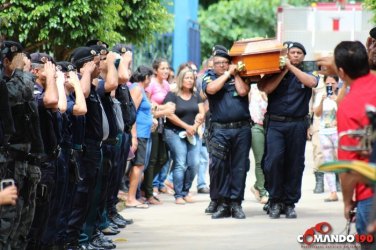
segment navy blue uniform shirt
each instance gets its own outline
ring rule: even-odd
[[[91,85],[90,92],[89,96],[86,98],[87,112],[85,116],[86,121],[85,122],[85,138],[97,141],[99,141],[99,142],[103,140],[103,124],[102,109],[99,97],[97,93],[95,85]]]
[[[43,141],[45,148],[45,153],[49,154],[53,152],[56,148],[59,143],[61,143],[62,138],[61,133],[62,121],[62,117],[60,111],[55,111],[49,108],[46,108],[43,101],[45,94],[45,90],[39,84],[35,83],[34,87],[34,91],[35,99],[38,105],[39,114],[40,122],[40,128]]]
[[[63,115],[63,126],[62,130],[63,144],[67,146],[68,148],[75,147],[74,145],[81,146],[83,143],[84,134],[85,130],[85,117],[84,115],[80,116],[77,116],[73,115],[73,108],[75,104],[75,98],[73,93],[72,93],[67,96],[67,109],[65,113]]]
[[[209,107],[211,114],[211,121],[214,122],[225,123],[241,121],[250,120],[250,113],[249,108],[248,95],[243,97],[239,96],[236,91],[234,77],[230,77],[224,85],[218,92],[213,95],[207,93],[206,89],[207,89],[208,84],[218,78],[218,77],[213,70],[209,69],[204,75],[202,84],[202,88],[205,92],[208,98],[209,102]]]
[[[288,71],[276,89],[272,93],[268,95],[268,102],[267,113],[275,115],[293,117],[302,117],[307,115],[309,111],[309,103],[312,93],[312,89],[303,85],[294,74]],[[316,77],[318,83],[319,76],[315,72],[307,73]]]

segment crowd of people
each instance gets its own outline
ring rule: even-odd
[[[132,71],[132,49],[124,44],[117,44],[111,48],[103,41],[91,40],[71,53],[68,60],[56,62],[50,54],[39,52],[27,54],[19,42],[5,41],[1,42],[1,59],[0,150],[1,178],[5,183],[10,179],[11,185],[2,187],[0,194],[0,249],[112,249],[117,246],[105,235],[114,235],[134,221],[119,214],[116,207],[119,192],[126,190],[126,207],[142,209],[164,204],[158,193],[173,193],[177,206],[195,202],[191,191],[193,180],[197,175],[197,193],[210,194],[210,202],[205,211],[214,219],[231,217],[238,219],[246,219],[242,206],[250,163],[249,155],[252,147],[255,161],[255,181],[250,190],[264,207],[270,219],[279,219],[283,213],[288,220],[298,218],[295,207],[300,199],[307,137],[311,134],[316,165],[337,160],[375,161],[363,152],[346,151],[338,145],[357,145],[358,141],[350,137],[339,139],[338,133],[363,127],[369,123],[365,113],[365,104],[376,104],[376,76],[370,71],[375,69],[376,27],[370,33],[366,48],[359,42],[341,42],[334,51],[334,58],[324,58],[317,61],[322,67],[320,72],[306,72],[302,66],[306,51],[302,43],[289,41],[284,43],[287,50],[286,63],[279,73],[245,78],[241,76],[241,69],[233,63],[226,47],[217,44],[199,74],[193,62],[182,63],[175,75],[166,59],[156,59],[151,66],[141,65]],[[325,202],[339,201],[337,192],[343,191],[345,218],[349,220],[351,212],[357,207],[356,220],[358,234],[365,234],[375,224],[370,223],[374,192],[367,180],[353,172],[337,174],[320,172],[315,168],[316,185],[314,193],[324,193],[324,179],[331,192]],[[210,188],[206,182],[207,168],[209,172]]]

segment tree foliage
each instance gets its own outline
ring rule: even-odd
[[[164,5],[164,1],[154,0],[48,0],[41,1],[30,0],[0,0],[5,9],[0,12],[0,26],[2,35],[7,39],[18,40],[30,51],[41,50],[55,53],[55,57],[62,59],[65,54],[73,48],[84,45],[86,41],[96,38],[103,40],[110,44],[118,42],[124,42],[138,44],[152,40],[155,33],[164,33],[167,29],[171,15],[167,11]]]
[[[373,13],[375,13],[373,16],[373,19],[372,19],[375,24],[376,22],[376,4],[376,0],[365,0],[364,3],[365,7],[371,11]]]
[[[222,0],[217,3],[210,5],[207,10],[201,9],[199,13],[199,21],[201,28],[201,39],[202,57],[204,58],[210,55],[212,46],[216,44],[221,44],[229,48],[231,47],[234,41],[245,38],[258,37],[272,37],[275,35],[276,17],[276,8],[279,4],[281,0],[271,0],[267,1],[263,0]]]

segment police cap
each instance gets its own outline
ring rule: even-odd
[[[228,52],[227,48],[221,45],[215,45],[212,49],[212,55],[214,56],[218,56],[223,57],[229,60],[231,60],[231,58],[229,54],[228,53]]]
[[[53,58],[49,55],[45,53],[41,53],[37,52],[36,53],[32,53],[30,56],[31,63],[39,64],[43,64],[49,61],[55,64],[55,62]]]
[[[88,47],[89,47],[93,45],[103,46],[104,47],[108,49],[109,47],[110,46],[106,43],[102,41],[97,39],[94,39],[89,41],[84,45]]]
[[[1,44],[1,53],[4,57],[8,57],[9,58],[12,54],[17,53],[21,53],[23,50],[23,48],[21,44],[17,42],[11,41],[3,41]]]
[[[70,57],[70,62],[71,62],[76,65],[76,66],[78,69],[85,63],[93,60],[94,57],[97,56],[97,52],[92,48],[88,47],[77,47],[72,53]]]
[[[56,63],[57,66],[55,67],[59,70],[63,72],[68,72],[76,70],[76,66],[72,63],[67,61],[60,61]]]
[[[132,53],[132,49],[131,47],[124,44],[119,43],[117,44],[116,45],[112,47],[112,51],[118,53],[118,54],[122,54],[128,51],[131,51]]]
[[[376,27],[372,28],[369,32],[370,37],[374,38],[375,40],[376,38]]]
[[[285,43],[284,41],[284,46],[288,48],[286,49],[297,48],[299,49],[302,50],[303,54],[306,55],[306,51],[304,47],[301,43],[297,42],[287,41]]]
[[[89,47],[95,50],[98,55],[104,55],[108,54],[108,49],[105,47],[101,45],[93,45],[89,46]]]

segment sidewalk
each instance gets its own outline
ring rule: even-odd
[[[340,234],[345,229],[346,223],[343,216],[343,206],[341,193],[339,193],[340,201],[327,203],[322,200],[329,194],[313,194],[314,178],[312,167],[311,145],[308,141],[306,152],[306,167],[303,178],[302,197],[296,208],[298,219],[285,219],[283,215],[277,220],[270,219],[262,209],[262,205],[256,202],[250,188],[254,181],[254,164],[248,174],[245,199],[242,205],[247,217],[244,221],[230,218],[213,220],[203,212],[209,203],[209,195],[201,194],[196,194],[195,182],[192,189],[196,203],[183,205],[175,205],[173,196],[164,194],[159,195],[164,205],[152,206],[148,209],[125,209],[121,213],[125,218],[134,218],[134,224],[129,226],[113,238],[117,245],[117,249],[142,249],[163,250],[176,249],[203,250],[238,249],[255,249],[272,250],[281,249],[285,250],[302,249],[297,240],[298,235],[304,234],[306,230],[323,221],[330,223],[333,229],[333,234]],[[356,232],[353,225],[352,233]],[[254,162],[251,156],[252,163]]]

